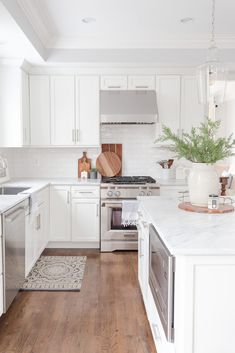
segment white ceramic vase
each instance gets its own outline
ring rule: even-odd
[[[190,201],[193,205],[202,206],[208,206],[208,198],[210,194],[214,194],[218,195],[220,190],[219,177],[213,165],[204,163],[193,163],[193,165],[188,178],[189,193]]]

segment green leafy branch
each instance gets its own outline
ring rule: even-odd
[[[228,138],[219,137],[215,138],[221,123],[219,120],[215,121],[208,119],[197,128],[193,127],[191,130],[191,133],[182,133],[181,137],[172,132],[170,128],[166,126],[163,126],[163,134],[154,142],[161,142],[170,141],[173,143],[169,146],[165,146],[165,148],[175,153],[177,159],[184,158],[195,163],[203,163],[212,164],[217,161],[222,160],[231,156],[235,155],[233,149],[235,146],[235,140],[232,133]]]

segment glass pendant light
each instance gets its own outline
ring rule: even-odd
[[[215,0],[212,0],[212,14],[211,33],[211,37],[210,46],[207,53],[207,59],[205,63],[201,65],[197,69],[197,74],[199,99],[199,103],[204,104],[212,103],[216,105],[223,102],[225,98],[227,71],[226,67],[219,61],[218,50],[215,39]]]

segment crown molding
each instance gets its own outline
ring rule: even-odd
[[[49,21],[47,14],[37,7],[36,3],[35,1],[27,0],[16,0],[18,4],[27,18],[35,32],[36,32],[41,41],[45,48],[46,46],[47,48],[47,43],[49,42],[52,35],[52,31],[49,27],[49,22],[50,24],[51,20]],[[39,15],[41,14],[42,16]]]

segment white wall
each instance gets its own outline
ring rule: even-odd
[[[45,178],[49,177],[53,178],[60,177],[77,177],[77,161],[82,155],[83,150],[87,150],[89,159],[90,157],[94,166],[97,157],[100,152],[98,148],[89,149],[75,148],[13,148],[11,149],[0,149],[0,154],[6,156],[9,162],[10,174],[11,178],[20,177],[41,177]],[[123,143],[123,175],[149,175],[155,177],[160,177],[160,167],[155,163],[161,159],[171,158],[171,154],[167,151],[163,151],[153,146],[155,138],[155,126],[151,125],[123,126],[101,126],[101,135],[102,143]]]

